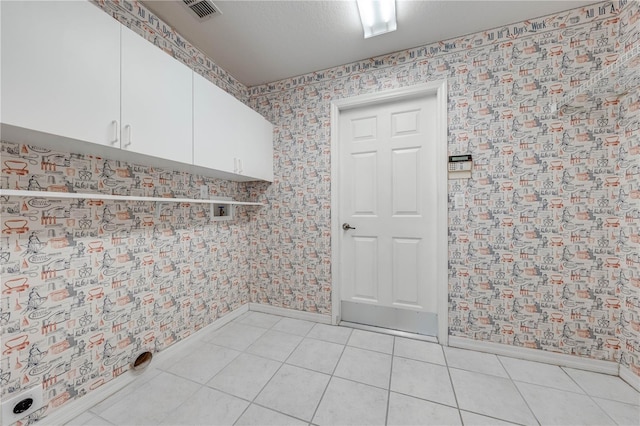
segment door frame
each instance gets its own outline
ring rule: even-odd
[[[447,114],[447,79],[427,83],[335,100],[331,102],[331,239],[332,306],[331,321],[336,326],[341,320],[340,278],[342,270],[341,265],[341,238],[336,237],[342,232],[341,225],[339,197],[340,176],[339,123],[341,111],[399,100],[426,97],[436,95],[437,111],[437,137],[435,150],[438,159],[436,167],[437,191],[436,219],[437,223],[436,243],[438,247],[446,247],[447,250],[437,250],[436,266],[438,331],[437,336],[438,342],[443,345],[448,345],[448,220],[447,137],[448,127]]]

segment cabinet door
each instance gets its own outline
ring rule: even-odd
[[[261,115],[250,108],[246,107],[244,123],[243,142],[243,152],[241,156],[241,174],[254,178],[269,181],[273,181],[273,125]]]
[[[121,103],[122,137],[122,149],[157,157],[192,164],[192,70],[123,25],[121,54],[122,68]]]
[[[196,73],[194,73],[194,164],[200,166],[231,173],[245,177],[273,181],[273,126],[259,114],[226,92]]]
[[[1,1],[1,75],[2,95],[1,99],[2,123],[98,144],[119,146],[117,125],[120,115],[120,24],[110,16],[89,2],[63,1],[29,2],[25,1]]]
[[[241,121],[242,104],[237,99],[198,74],[194,72],[194,118],[193,122],[194,140],[194,165],[200,166],[231,173],[238,173],[238,159],[242,154],[241,139],[238,129],[242,127]]]

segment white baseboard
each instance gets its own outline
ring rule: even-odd
[[[327,315],[319,314],[278,307],[256,303],[249,303],[249,310],[252,311],[267,313],[292,318],[326,324],[331,324],[331,316]]]
[[[38,425],[58,425],[65,424],[82,414],[94,406],[138,379],[143,377],[148,370],[137,372],[130,370],[115,378],[91,392],[66,404],[51,414],[38,421]],[[249,305],[245,304],[235,310],[216,320],[212,323],[165,349],[152,355],[154,359],[150,365],[159,364],[170,356],[182,343],[187,342],[192,343],[203,338],[210,333],[220,328],[241,315],[249,311]]]
[[[640,376],[633,373],[630,369],[625,366],[620,365],[620,369],[619,374],[620,378],[621,378],[636,390],[640,393]]]
[[[534,349],[520,347],[453,336],[449,336],[449,346],[489,353],[527,360],[567,367],[618,376],[619,372],[619,366],[617,362],[598,360]]]
[[[38,421],[38,425],[60,425],[68,423],[108,397],[122,389],[140,377],[144,376],[145,372],[137,374],[127,374],[125,373],[101,386],[95,390],[62,406],[51,414]]]

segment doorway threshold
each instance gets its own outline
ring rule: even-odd
[[[346,321],[340,321],[338,326],[343,326],[361,330],[374,332],[396,336],[406,338],[434,343],[439,343],[437,338],[435,336],[431,336],[397,330],[381,327],[367,325]]]

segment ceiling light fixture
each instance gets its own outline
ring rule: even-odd
[[[358,9],[364,32],[364,39],[390,32],[397,30],[395,0],[357,0]]]

